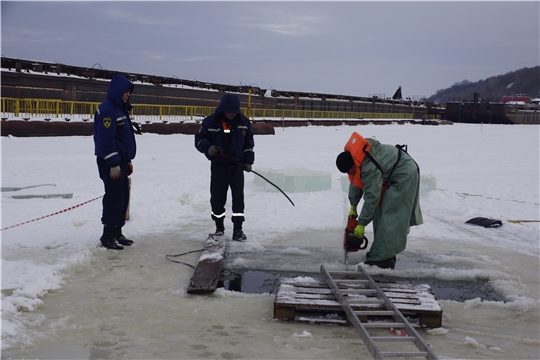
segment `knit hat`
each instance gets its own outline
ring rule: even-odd
[[[347,151],[346,151],[339,154],[336,159],[336,165],[340,172],[345,173],[346,173],[354,166],[354,162],[351,153]]]

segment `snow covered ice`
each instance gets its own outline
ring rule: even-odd
[[[354,328],[336,325],[314,325],[273,320],[273,294],[249,294],[220,289],[210,296],[187,295],[186,290],[194,269],[167,260],[165,256],[201,249],[207,234],[214,231],[209,202],[209,161],[193,147],[193,136],[145,134],[137,137],[138,152],[134,164],[130,218],[123,231],[136,244],[119,252],[99,248],[102,185],[95,162],[92,137],[2,138],[2,187],[22,187],[43,184],[56,184],[2,193],[2,358],[47,358],[64,359],[126,358],[320,359],[371,358]],[[443,328],[419,331],[441,359],[539,359],[539,222],[508,223],[506,220],[539,220],[539,126],[457,124],[449,126],[391,125],[285,128],[274,135],[255,135],[255,169],[292,172],[304,169],[330,174],[330,188],[316,191],[289,191],[295,207],[280,193],[256,184],[257,175],[246,173],[246,243],[231,242],[225,265],[226,269],[260,269],[318,273],[321,263],[331,270],[342,270],[342,237],[349,205],[334,161],[353,131],[388,144],[405,144],[420,167],[425,190],[420,198],[425,224],[411,228],[407,249],[399,255],[395,271],[365,266],[370,274],[445,281],[486,281],[505,301],[484,301],[479,298],[463,301],[439,300],[443,313]],[[504,220],[501,228],[485,228],[464,223],[475,216]],[[11,198],[15,195],[73,194],[73,198]],[[348,270],[364,262],[365,250],[350,254]],[[175,259],[196,265],[199,252]],[[226,235],[231,235],[230,199],[227,205]],[[365,234],[372,240],[372,227],[368,226]]]

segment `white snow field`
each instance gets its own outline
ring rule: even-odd
[[[367,359],[372,358],[352,326],[287,322],[273,319],[274,294],[237,292],[219,288],[212,296],[189,295],[185,293],[194,269],[167,260],[165,256],[200,249],[209,233],[214,231],[209,202],[209,161],[195,149],[193,135],[137,135],[137,155],[134,164],[130,218],[123,232],[136,243],[119,252],[99,247],[102,185],[97,173],[92,137],[2,138],[2,187],[44,186],[2,192],[2,358],[79,359],[115,358],[120,359]],[[256,160],[253,169],[303,175],[309,184],[311,174],[330,173],[331,184],[309,192],[293,186],[287,192],[295,207],[279,191],[261,185],[253,173],[246,173],[246,243],[231,242],[225,265],[228,269],[255,269],[317,273],[322,263],[330,270],[344,270],[342,247],[343,232],[349,205],[334,161],[353,131],[388,144],[405,144],[420,167],[423,181],[421,203],[425,224],[411,228],[407,248],[399,255],[395,271],[364,266],[371,275],[392,275],[398,277],[485,284],[503,300],[495,301],[475,298],[464,301],[438,300],[443,310],[442,328],[418,330],[440,359],[540,359],[539,302],[539,222],[514,223],[505,220],[539,220],[539,126],[458,124],[436,126],[408,125],[374,125],[329,127],[275,128],[275,135],[255,135]],[[475,216],[503,220],[501,228],[485,228],[464,223]],[[348,271],[363,263],[366,249],[350,255]],[[73,194],[62,197],[16,199],[14,195],[52,195]],[[174,259],[196,265],[198,252]],[[230,200],[227,205],[226,233],[231,235]],[[367,238],[372,239],[372,227],[367,227]]]

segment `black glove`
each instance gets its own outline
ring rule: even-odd
[[[244,170],[247,172],[251,172],[252,170],[252,164],[243,163],[245,164],[243,164],[244,166]]]
[[[208,154],[211,156],[213,156],[221,152],[222,151],[221,147],[215,145],[211,145],[209,149],[208,150]]]

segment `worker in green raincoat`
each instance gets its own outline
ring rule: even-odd
[[[374,139],[365,139],[355,131],[345,146],[345,151],[339,154],[336,160],[336,165],[341,172],[348,174],[350,182],[348,197],[350,204],[349,216],[358,217],[358,224],[354,231],[354,236],[361,239],[364,237],[364,228],[373,220],[374,240],[366,258],[365,264],[377,266],[383,268],[395,268],[396,255],[405,249],[410,226],[421,225],[423,221],[419,201],[419,191],[420,173],[418,165],[402,146],[394,146],[383,144]],[[363,195],[364,201],[361,211],[357,215],[357,207]]]

